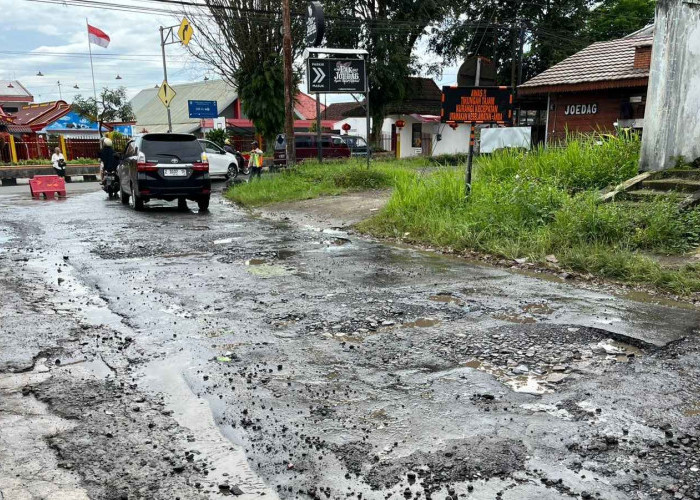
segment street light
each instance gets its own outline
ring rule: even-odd
[[[44,76],[42,72],[40,71],[35,75],[41,77],[43,77]]]
[[[205,76],[203,80],[206,81],[210,80],[209,79],[208,76]]]
[[[79,89],[79,87],[77,83],[72,87],[75,89]]]
[[[14,84],[13,86],[12,82],[8,82],[10,83],[6,86],[9,88],[14,88]]]
[[[122,78],[118,73],[115,79],[117,80],[121,80]]]

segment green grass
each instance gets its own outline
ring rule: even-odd
[[[700,293],[700,265],[689,265],[676,269],[665,268],[646,254],[680,254],[700,245],[700,209],[682,212],[671,201],[663,200],[634,204],[597,202],[600,189],[636,175],[639,141],[635,136],[621,139],[608,138],[601,145],[592,140],[573,140],[563,149],[538,150],[528,153],[506,151],[478,159],[471,196],[466,201],[462,169],[440,170],[428,177],[406,177],[398,181],[391,199],[381,213],[359,225],[359,229],[378,236],[396,238],[460,251],[472,249],[512,259],[526,257],[535,262],[544,262],[547,255],[554,254],[562,267],[632,283],[646,283],[681,294]]]
[[[271,203],[315,198],[321,196],[336,195],[351,191],[358,191],[391,188],[399,182],[416,176],[416,172],[428,164],[423,160],[416,160],[401,162],[392,160],[384,161],[374,161],[368,170],[364,160],[355,160],[346,162],[327,162],[320,164],[316,162],[307,162],[293,168],[284,170],[274,175],[263,175],[261,179],[248,183],[234,185],[225,193],[229,199],[247,206],[258,206]]]
[[[30,160],[23,160],[16,162],[0,162],[0,166],[22,166],[45,165],[51,165],[51,159],[32,159]],[[95,164],[99,164],[100,160],[93,158],[77,158],[79,159],[70,160],[66,162],[69,165],[78,165]]]

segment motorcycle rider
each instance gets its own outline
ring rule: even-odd
[[[105,172],[112,172],[116,170],[117,166],[117,162],[115,157],[115,153],[112,145],[112,141],[108,138],[104,138],[102,148],[99,155],[101,162],[101,167],[100,172],[102,183],[103,185],[105,182]]]
[[[235,155],[236,154],[236,150],[232,147],[231,142],[229,138],[226,138],[224,142],[225,146],[224,147],[224,151],[231,154]]]

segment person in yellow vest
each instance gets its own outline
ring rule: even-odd
[[[259,145],[257,141],[253,141],[249,161],[250,173],[249,182],[256,176],[261,179],[261,175],[263,164],[263,151],[259,149]]]

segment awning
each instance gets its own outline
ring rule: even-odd
[[[415,120],[416,120],[422,123],[440,123],[440,117],[435,115],[410,114],[409,116]]]

